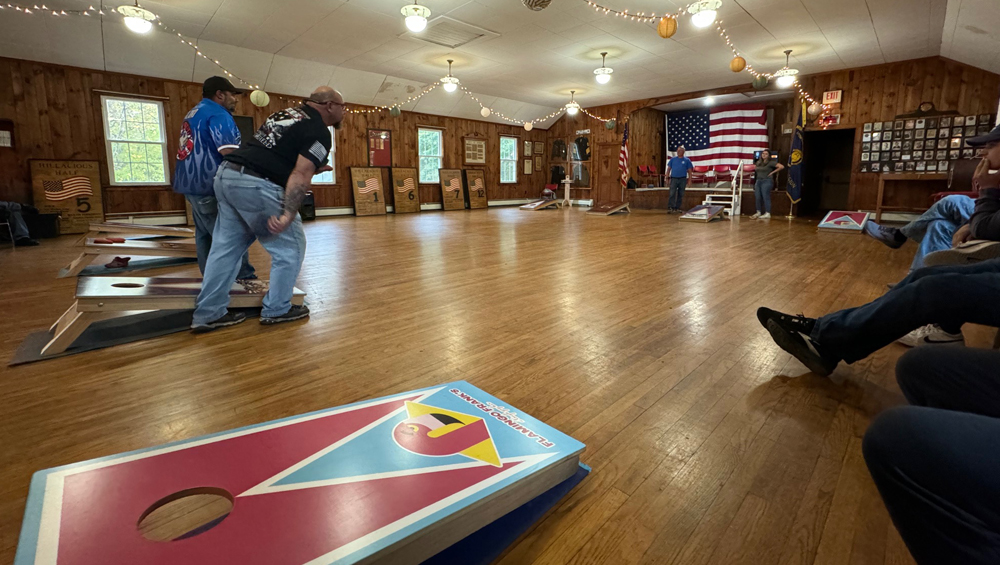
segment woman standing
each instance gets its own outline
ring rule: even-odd
[[[785,167],[772,157],[768,149],[761,152],[760,158],[755,164],[756,180],[754,190],[755,194],[756,212],[750,219],[770,219],[771,201],[771,192],[775,185],[774,176]]]

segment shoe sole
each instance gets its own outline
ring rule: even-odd
[[[969,264],[976,263],[1000,257],[1000,242],[986,242],[965,248],[957,248],[939,251],[930,254],[925,257],[924,266],[930,267],[935,266]]]
[[[260,325],[272,325],[300,320],[309,317],[309,312],[293,317],[289,318],[266,318],[262,317],[260,320]]]
[[[236,321],[199,326],[192,328],[192,332],[196,334],[208,333],[217,329],[233,326],[243,322],[247,319],[245,317]]]
[[[801,341],[794,339],[790,334],[774,321],[770,320],[767,326],[767,329],[772,338],[779,347],[790,354],[805,365],[812,372],[820,376],[826,377],[830,375],[835,368],[829,368],[821,364],[814,357],[815,354]]]

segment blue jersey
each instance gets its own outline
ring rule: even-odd
[[[185,117],[182,126],[178,149],[173,185],[175,191],[182,194],[203,196],[214,194],[213,184],[215,174],[224,157],[219,151],[226,148],[235,149],[240,148],[241,136],[233,118],[225,108],[210,99],[202,99]]]
[[[670,158],[667,164],[667,167],[670,171],[670,178],[682,178],[687,176],[688,170],[693,169],[694,165],[690,159],[686,157],[675,157]]]

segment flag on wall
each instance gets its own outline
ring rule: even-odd
[[[796,123],[792,138],[791,149],[788,162],[789,167],[787,187],[786,188],[787,194],[792,203],[797,203],[801,200],[802,178],[803,149],[804,139],[804,117],[806,113],[806,107],[804,101]]]
[[[624,129],[621,148],[619,158],[620,183],[623,189],[627,187],[630,175],[629,172],[629,152],[628,147],[629,127],[629,123],[626,121]]]
[[[46,199],[50,201],[59,201],[77,197],[93,196],[92,186],[89,178],[85,176],[73,176],[68,178],[64,178],[60,180],[44,180],[42,184]]]
[[[667,113],[667,151],[673,155],[679,146],[685,146],[687,157],[697,166],[730,165],[734,167],[742,161],[753,162],[753,152],[768,148],[769,139],[768,135],[766,107],[762,105],[735,105],[708,109]]]

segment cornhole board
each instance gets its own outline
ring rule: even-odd
[[[459,169],[440,169],[439,171],[442,194],[442,206],[444,211],[460,210],[464,210],[466,206],[462,177],[462,171]]]
[[[167,237],[188,238],[192,238],[196,235],[194,229],[183,227],[159,226],[109,222],[103,223],[91,223],[89,226],[89,231],[79,239],[79,243],[84,244],[88,238],[97,238],[102,234],[142,235]]]
[[[680,216],[678,220],[685,221],[690,221],[706,223],[719,219],[725,218],[723,213],[725,209],[723,206],[709,205],[702,204],[692,208]]]
[[[830,211],[818,225],[818,230],[831,232],[861,234],[865,225],[870,217],[870,213],[866,212],[836,211]]]
[[[525,210],[537,211],[538,210],[554,208],[562,208],[562,202],[556,198],[552,200],[540,200],[525,204],[519,207],[520,209]]]
[[[418,173],[416,168],[394,167],[390,169],[391,186],[394,188],[394,213],[415,213],[420,211],[420,205],[418,185]]]
[[[96,321],[155,310],[177,310],[194,309],[197,296],[201,288],[202,278],[164,277],[102,277],[80,277],[77,282],[76,299],[72,306],[49,328],[53,338],[42,348],[42,355],[63,353],[87,327]],[[230,290],[230,308],[245,308],[260,307],[267,290],[267,282],[255,280],[234,282]],[[292,303],[301,305],[306,294],[296,287],[293,292]]]
[[[464,381],[459,381],[174,443],[41,471],[32,477],[15,564],[64,563],[78,565],[130,563],[149,565],[202,565],[227,563],[270,565],[381,563],[418,564],[575,475],[584,445]],[[166,503],[182,509],[184,495],[209,490],[231,501],[231,506],[209,521],[192,519],[178,531],[194,528],[171,541],[151,541],[142,520]],[[177,512],[177,522],[194,516]]]
[[[486,193],[485,172],[481,169],[463,169],[465,183],[465,187],[467,198],[467,203],[470,209],[484,209],[488,208],[488,198]]]
[[[89,238],[85,241],[83,253],[60,271],[56,277],[60,278],[76,276],[96,258],[101,255],[174,257],[196,258],[197,255],[195,240],[161,241],[135,240],[127,240],[123,243],[97,243],[94,238]]]
[[[355,216],[383,215],[386,213],[385,196],[382,185],[382,169],[373,167],[350,167],[353,189]]]
[[[629,213],[630,209],[628,202],[614,201],[607,201],[603,202],[600,202],[587,211],[587,214],[609,216],[620,212]]]

